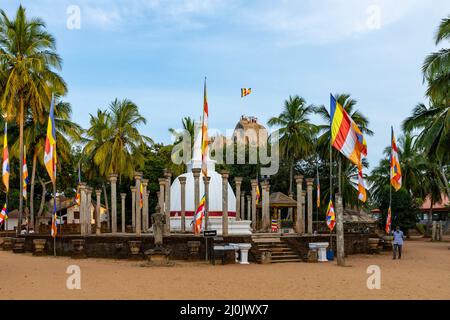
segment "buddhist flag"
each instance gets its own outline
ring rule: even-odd
[[[367,200],[367,191],[366,193],[367,188],[365,183],[363,175],[362,166],[360,165],[358,165],[358,199],[361,201],[365,203]]]
[[[53,214],[51,230],[51,236],[54,238],[56,238],[57,234],[57,215],[56,204],[56,200],[55,198],[54,203]]]
[[[256,204],[258,205],[260,201],[261,195],[260,193],[259,182],[256,187]]]
[[[5,121],[4,141],[3,154],[2,175],[3,182],[5,186],[6,190],[6,192],[9,192],[9,179],[10,175],[9,156],[8,148],[7,135],[7,124]]]
[[[321,201],[320,196],[321,198],[320,189],[320,182],[318,168],[317,169],[317,176],[316,180],[317,186],[317,208],[320,208]]]
[[[336,218],[334,208],[332,201],[333,200],[330,200],[329,205],[327,209],[326,219],[327,225],[331,232],[334,228],[336,223]]]
[[[206,201],[206,195],[204,195],[201,200],[199,206],[196,211],[194,219],[194,233],[196,234],[200,234],[202,228],[202,224],[205,213],[206,207],[205,209]]]
[[[204,89],[204,106],[203,111],[202,132],[202,171],[204,176],[208,176],[207,163],[208,154],[209,150],[208,143],[209,145],[208,130],[208,118],[209,112],[208,108],[207,93],[206,80],[205,78]]]
[[[45,147],[44,162],[48,173],[53,183],[56,183],[56,164],[57,160],[56,153],[56,135],[54,113],[54,101],[53,97],[52,97],[48,122],[47,133]]]
[[[251,88],[241,88],[241,98],[245,97],[251,94],[252,90]]]
[[[26,157],[26,150],[24,146],[24,150],[23,167],[23,196],[26,201],[27,197],[27,185],[29,181],[27,166]]]
[[[388,212],[386,223],[385,230],[387,234],[389,234],[391,230],[391,222],[392,216],[391,211],[391,207],[389,207]]]
[[[361,162],[361,154],[367,157],[367,144],[360,129],[348,114],[343,107],[339,104],[335,98],[331,94],[330,105],[331,129],[332,133],[331,142],[332,146],[339,151],[354,164],[357,165]]]
[[[75,197],[75,204],[79,206],[81,202],[81,196],[78,190],[77,191]]]
[[[390,171],[390,177],[391,183],[395,190],[398,191],[402,186],[402,176],[397,147],[394,134],[393,128],[391,128],[392,144],[391,152]]]
[[[6,203],[5,203],[2,210],[1,209],[0,216],[0,225],[5,221],[8,219],[8,214],[7,207]]]

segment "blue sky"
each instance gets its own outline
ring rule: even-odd
[[[87,128],[90,114],[98,108],[106,108],[114,98],[128,98],[137,103],[149,123],[141,130],[159,142],[170,143],[169,127],[179,128],[182,116],[201,117],[203,77],[208,76],[208,92],[210,108],[210,127],[221,130],[232,129],[242,114],[257,116],[264,125],[270,117],[280,113],[284,100],[295,94],[301,95],[311,104],[329,104],[329,93],[350,93],[358,102],[358,108],[369,117],[375,136],[367,138],[369,150],[368,159],[372,167],[376,165],[389,141],[391,124],[398,133],[402,121],[417,103],[425,101],[420,69],[426,54],[436,50],[433,37],[440,20],[450,13],[450,2],[446,0],[308,0],[301,1],[234,0],[90,0],[23,0],[22,4],[26,7],[29,16],[40,16],[46,21],[48,29],[57,38],[57,49],[64,61],[62,74],[69,86],[68,101],[72,104],[75,120]],[[68,8],[74,4],[80,9],[81,29],[67,28]],[[11,15],[18,6],[18,1],[2,0],[1,8]],[[240,98],[240,87],[251,87],[254,93],[245,99]],[[313,115],[313,121],[321,121]]]

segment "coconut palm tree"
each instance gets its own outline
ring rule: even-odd
[[[19,126],[19,147],[20,159],[23,159],[23,135],[26,108],[31,107],[34,113],[38,113],[49,107],[52,92],[62,96],[66,91],[66,85],[63,80],[54,70],[61,70],[61,59],[55,51],[55,40],[52,35],[48,33],[44,22],[37,18],[28,19],[24,9],[21,5],[13,19],[9,19],[4,11],[0,9],[0,62],[3,66],[6,79],[2,93],[1,104],[3,111],[7,113],[9,119],[14,117]],[[23,209],[23,200],[20,196],[19,205],[19,221],[21,221]],[[23,169],[20,165],[20,190],[23,186]]]
[[[195,141],[194,140],[195,130],[195,122],[192,118],[188,116],[189,117],[184,117],[182,120],[182,128],[189,134],[191,138],[191,142]],[[179,133],[176,129],[170,128],[169,131],[172,135],[176,136],[180,134]]]
[[[427,94],[433,102],[447,106],[450,105],[450,48],[445,48],[437,52],[431,54],[426,58],[422,69],[424,76],[424,80],[428,82],[428,87]],[[443,19],[437,31],[435,38],[436,45],[440,44],[445,40],[450,40],[450,15],[447,18]]]
[[[311,105],[307,106],[305,99],[297,95],[290,98],[284,102],[283,111],[278,117],[272,117],[268,122],[269,127],[275,126],[279,127],[278,131],[280,148],[280,155],[286,159],[289,163],[289,193],[291,193],[293,189],[293,180],[295,163],[302,158],[308,157],[314,150],[314,138],[317,131],[317,127],[310,123],[309,115],[312,113],[314,107]]]
[[[30,212],[31,222],[33,225],[34,219],[34,190],[36,178],[36,170],[38,164],[44,167],[43,159],[47,130],[47,122],[49,110],[43,111],[40,117],[36,118],[29,112],[26,117],[24,127],[24,141],[27,146],[27,152],[32,155],[32,166],[30,186]],[[83,133],[83,129],[71,120],[72,109],[70,104],[66,102],[60,101],[55,105],[55,120],[56,138],[58,146],[58,156],[60,160],[68,162],[70,160],[73,143],[80,142],[80,138]],[[11,157],[19,158],[19,149],[20,143],[17,138],[11,146]]]
[[[136,169],[143,166],[144,162],[144,145],[153,142],[150,138],[140,134],[138,126],[146,124],[146,119],[140,115],[138,108],[132,101],[126,99],[122,100],[117,99],[111,103],[107,112],[98,111],[97,118],[91,115],[91,128],[87,130],[87,142],[84,153],[88,158],[92,159],[101,177],[107,177],[110,173],[115,173],[128,178],[132,178]]]
[[[330,158],[331,130],[331,116],[328,108],[322,105],[314,108],[314,112],[322,118],[325,124],[317,126],[320,133],[316,145],[317,151],[322,158],[326,160]],[[362,114],[359,110],[356,110],[357,101],[351,98],[351,94],[336,94],[334,96],[339,104],[343,107],[360,129],[364,135],[372,136],[374,132],[368,128],[370,123],[367,117]],[[342,174],[349,170],[343,167],[351,166],[349,160],[333,148],[332,151],[333,159],[337,159],[338,163],[338,172],[337,176],[338,178],[339,192],[343,192],[342,188],[343,180],[348,180],[349,176]],[[343,183],[349,185],[348,181]]]

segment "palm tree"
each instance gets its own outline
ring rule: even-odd
[[[192,118],[188,116],[189,117],[184,117],[182,120],[182,124],[183,130],[185,130],[189,134],[191,138],[191,142],[195,141],[194,140],[195,130],[195,122]],[[180,134],[179,133],[176,129],[170,128],[169,131],[172,135],[176,136]]]
[[[131,179],[136,169],[143,166],[144,162],[144,147],[146,143],[154,143],[150,138],[140,134],[137,126],[146,124],[146,119],[140,115],[138,108],[134,103],[126,99],[120,101],[117,99],[111,103],[108,113],[99,111],[97,119],[91,115],[91,128],[87,130],[87,143],[85,147],[85,152],[86,156],[92,159],[98,170],[99,176],[106,177],[112,173],[119,174],[120,177],[124,176]]]
[[[4,67],[3,71],[6,78],[2,95],[1,103],[2,109],[7,113],[9,120],[14,116],[19,126],[19,147],[20,159],[23,159],[23,134],[26,110],[24,105],[31,107],[35,114],[42,112],[49,104],[53,92],[57,95],[63,95],[66,91],[66,85],[61,77],[52,70],[61,70],[61,59],[55,51],[55,38],[45,30],[45,23],[37,18],[27,19],[24,8],[20,6],[14,19],[10,20],[4,11],[0,9],[0,62]],[[23,199],[19,196],[19,222],[22,218],[23,206]],[[20,191],[23,187],[23,169],[20,165]]]
[[[296,95],[285,101],[282,113],[277,117],[272,117],[268,122],[269,127],[275,126],[279,127],[278,131],[279,135],[280,153],[289,163],[289,193],[291,193],[293,189],[294,164],[301,158],[305,158],[311,154],[314,150],[314,145],[313,141],[318,128],[310,122],[309,116],[312,112],[314,107],[311,105],[307,106],[305,99]]]
[[[422,69],[424,76],[424,80],[428,82],[428,87],[427,94],[433,102],[447,106],[450,105],[450,48],[445,48],[437,52],[430,54],[425,61]],[[450,16],[442,20],[435,37],[436,46],[440,44],[445,40],[450,40]]]
[[[27,150],[32,156],[32,166],[30,186],[30,211],[31,223],[33,226],[34,218],[34,189],[36,178],[37,163],[44,167],[43,159],[40,155],[44,154],[47,129],[47,122],[49,110],[47,110],[41,114],[40,119],[35,118],[30,112],[26,117],[24,127],[24,142],[28,146]],[[58,145],[58,157],[63,161],[68,162],[71,157],[72,144],[80,141],[80,137],[83,132],[82,128],[77,124],[71,121],[72,108],[70,104],[66,102],[60,101],[55,105],[55,120],[56,138]],[[19,147],[20,143],[17,139],[11,146],[11,157],[19,157]]]
[[[438,105],[433,105],[427,108],[424,104],[420,103],[414,109],[411,116],[406,119],[403,123],[403,127],[404,131],[409,131],[420,130],[417,140],[418,145],[424,149],[426,157],[438,164],[441,169],[441,174],[442,178],[445,182],[447,195],[450,195],[447,178],[444,171],[444,167],[450,163],[450,155],[448,151],[448,147],[450,144],[450,106]]]
[[[318,129],[321,134],[317,140],[317,150],[320,156],[325,160],[330,158],[331,132],[331,116],[328,109],[324,105],[314,108],[314,112],[319,115],[324,120],[325,124],[318,126]],[[334,96],[339,104],[343,107],[360,129],[364,135],[372,136],[374,134],[372,130],[369,129],[369,121],[367,117],[362,114],[359,110],[356,110],[357,101],[351,98],[351,94],[336,94]],[[346,166],[351,166],[350,161],[333,148],[332,151],[333,159],[338,159],[338,180],[339,190],[342,194],[342,180],[348,180],[349,176],[341,173],[349,170]],[[348,185],[348,181],[343,183]]]

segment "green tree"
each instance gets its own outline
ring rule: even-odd
[[[52,93],[63,95],[66,91],[66,85],[61,77],[54,70],[61,69],[61,59],[56,52],[55,40],[51,34],[46,31],[45,23],[38,18],[27,19],[24,7],[20,6],[17,11],[14,19],[9,19],[4,11],[0,9],[0,62],[3,66],[3,71],[5,79],[1,102],[3,111],[7,113],[9,120],[14,118],[19,125],[19,147],[20,159],[23,159],[23,134],[26,111],[26,106],[31,108],[33,114],[37,115],[49,106]],[[21,221],[23,209],[22,197],[19,199],[19,221]],[[23,186],[23,173],[22,166],[19,166],[20,178],[20,191]]]
[[[293,185],[294,169],[295,163],[303,157],[306,157],[314,152],[314,138],[318,128],[310,122],[309,116],[312,112],[314,107],[312,105],[306,106],[306,100],[296,95],[285,101],[282,113],[277,117],[273,117],[268,121],[268,125],[279,127],[278,132],[279,136],[280,154],[283,157],[289,162],[289,193],[291,193],[293,189]]]

